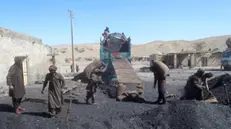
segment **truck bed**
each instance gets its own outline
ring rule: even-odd
[[[113,61],[112,59],[112,64],[115,70],[117,76],[118,82],[125,83],[134,83],[132,84],[142,83],[142,82],[132,67],[130,63],[127,59],[114,59]]]

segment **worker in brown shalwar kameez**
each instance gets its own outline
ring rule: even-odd
[[[106,65],[102,62],[99,60],[95,60],[95,61],[88,65],[84,70],[84,72],[89,81],[87,86],[86,88],[87,92],[86,97],[86,103],[90,103],[89,102],[90,97],[92,99],[92,103],[95,103],[95,96],[96,90],[99,84],[102,83],[103,83],[102,78],[102,74],[106,69]]]
[[[53,115],[59,114],[61,111],[61,107],[63,103],[62,89],[65,85],[65,81],[63,77],[60,73],[56,73],[57,67],[55,65],[51,65],[49,68],[50,73],[47,74],[45,78],[45,83],[44,81],[42,92],[41,92],[43,95],[43,92],[49,80],[48,97],[48,109],[50,114]]]
[[[154,87],[155,89],[157,82],[158,84],[158,91],[159,95],[158,96],[158,100],[155,102],[153,103],[164,104],[166,103],[165,90],[166,80],[166,76],[170,75],[169,74],[169,69],[163,62],[159,61],[153,61],[152,59],[152,66],[151,64],[150,69],[154,74]]]
[[[23,96],[24,98],[25,93],[25,89],[23,76],[22,63],[22,58],[18,57],[15,57],[14,59],[15,63],[10,67],[7,77],[7,84],[9,87],[9,96],[13,98],[12,99],[13,107],[15,108],[15,112],[16,114],[20,114],[22,110],[23,112],[25,109],[20,107]]]

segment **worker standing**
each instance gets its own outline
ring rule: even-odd
[[[25,109],[20,107],[21,103],[22,103],[22,99],[24,96],[26,92],[25,89],[23,78],[22,61],[23,59],[20,57],[15,57],[14,59],[15,63],[11,66],[9,70],[6,79],[7,77],[7,84],[9,87],[9,96],[12,97],[12,101],[14,109],[16,114],[21,114],[22,111],[25,111]]]
[[[59,114],[61,111],[62,106],[63,102],[63,98],[62,89],[63,89],[65,85],[65,81],[62,75],[61,74],[56,72],[57,71],[57,67],[55,65],[51,65],[49,68],[50,73],[46,74],[45,80],[43,86],[41,93],[44,94],[44,90],[47,85],[48,81],[49,82],[48,95],[48,108],[50,115],[54,116],[55,115]]]

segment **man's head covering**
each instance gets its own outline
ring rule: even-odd
[[[106,29],[103,31],[106,31],[110,33],[109,28],[107,26]]]
[[[230,47],[231,45],[231,38],[229,37],[226,41],[227,46]]]
[[[196,73],[198,76],[203,76],[205,72],[205,71],[200,68],[199,68]]]
[[[52,65],[49,67],[49,71],[53,70],[56,71],[57,69],[58,68],[54,65]]]
[[[15,63],[18,63],[22,61],[22,58],[20,57],[15,57],[14,59]]]

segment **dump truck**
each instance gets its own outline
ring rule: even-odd
[[[102,74],[102,79],[105,84],[100,87],[105,90],[109,96],[110,97],[115,98],[119,98],[117,97],[125,93],[128,97],[130,94],[137,93],[137,87],[138,87],[142,85],[143,87],[143,82],[141,81],[132,67],[131,60],[131,39],[126,37],[124,33],[118,33],[114,32],[116,33],[111,33],[102,40],[100,44],[100,60],[105,63],[107,67],[106,71]],[[120,87],[123,86],[123,88]]]

